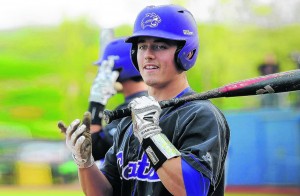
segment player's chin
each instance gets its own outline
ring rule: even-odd
[[[158,80],[154,78],[149,78],[145,80],[144,80],[147,85],[151,87],[157,88],[161,86],[161,82]]]

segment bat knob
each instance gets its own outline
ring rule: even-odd
[[[111,120],[113,116],[114,115],[112,111],[106,110],[104,110],[103,114],[104,116],[103,117],[105,122],[108,124],[112,122],[112,120]]]

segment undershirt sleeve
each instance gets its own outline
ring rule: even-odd
[[[207,196],[208,190],[209,190],[210,182],[208,178],[203,175],[203,174],[192,167],[183,159],[181,159],[182,168],[182,172],[187,196],[191,196],[195,195],[202,196]]]

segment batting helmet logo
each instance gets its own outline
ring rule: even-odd
[[[142,19],[141,24],[142,29],[144,29],[148,26],[152,28],[154,28],[158,26],[158,25],[161,21],[161,19],[157,14],[153,13],[149,13],[145,14],[146,16]]]

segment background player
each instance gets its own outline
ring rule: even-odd
[[[107,44],[103,51],[103,55],[95,64],[99,66],[99,70],[91,88],[89,100],[89,110],[92,115],[91,134],[92,132],[92,153],[95,160],[103,159],[108,149],[112,146],[113,140],[113,135],[120,120],[116,120],[112,122],[104,127],[102,125],[102,114],[108,99],[117,92],[116,91],[113,86],[118,82],[122,84],[121,92],[124,96],[125,99],[123,103],[119,105],[116,109],[119,109],[127,107],[128,103],[135,98],[140,96],[147,95],[147,85],[144,83],[140,74],[135,68],[130,59],[130,55],[131,43],[125,43],[125,37],[121,37],[113,40]]]
[[[167,5],[165,6],[150,6],[143,9],[138,15],[135,22],[133,34],[127,41],[132,43],[132,61],[139,70],[145,82],[148,86],[148,92],[151,97],[143,97],[134,99],[129,105],[132,112],[132,118],[128,117],[122,119],[115,134],[113,147],[107,152],[103,166],[100,172],[95,165],[89,149],[89,136],[83,136],[89,129],[88,121],[80,125],[80,119],[74,120],[67,129],[66,136],[66,142],[78,167],[80,181],[85,194],[90,195],[198,195],[224,195],[224,164],[227,154],[229,139],[229,130],[226,120],[221,112],[208,100],[192,101],[179,106],[173,106],[162,110],[157,101],[190,95],[195,93],[189,86],[185,72],[194,66],[198,54],[199,44],[197,26],[192,14],[184,8],[176,5]]]

